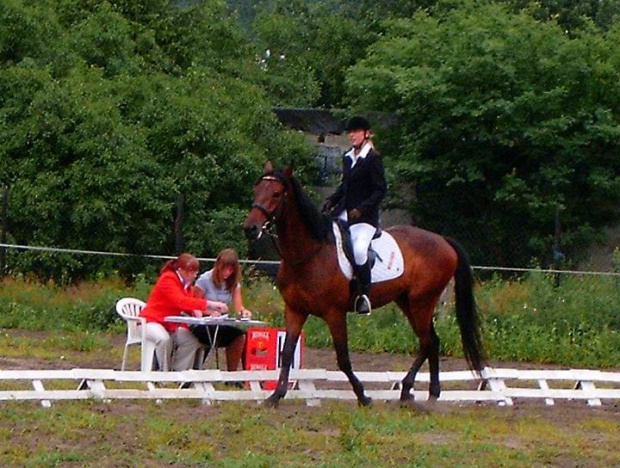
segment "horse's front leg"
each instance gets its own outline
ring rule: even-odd
[[[276,407],[281,399],[287,394],[290,370],[296,345],[307,316],[293,310],[289,307],[285,306],[286,335],[285,340],[284,347],[281,354],[282,358],[281,368],[278,380],[277,385],[274,391],[265,401],[265,406]]]
[[[337,362],[340,370],[346,375],[358,400],[359,406],[368,406],[372,403],[372,399],[365,395],[364,387],[353,372],[348,349],[348,338],[346,317],[346,313],[338,310],[332,310],[324,318],[328,325],[332,336],[337,358]]]

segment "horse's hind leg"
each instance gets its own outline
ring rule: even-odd
[[[428,358],[430,378],[429,389],[429,399],[438,399],[440,395],[439,368],[439,358],[440,340],[434,329],[434,325],[431,318],[430,328],[431,338],[431,346],[429,346]]]
[[[435,331],[432,319],[436,300],[430,300],[426,304],[420,303],[413,305],[408,298],[402,298],[396,301],[400,308],[402,309],[419,340],[419,350],[409,371],[406,375],[402,382],[401,394],[400,398],[402,402],[412,401],[414,398],[412,391],[417,373],[425,361],[428,359],[430,376],[429,393],[429,399],[437,399],[440,394],[439,369],[439,355],[440,341]]]

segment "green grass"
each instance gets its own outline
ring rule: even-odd
[[[588,408],[536,407],[530,412],[524,406],[498,408],[492,405],[440,405],[437,412],[425,413],[400,409],[395,405],[378,402],[371,408],[358,409],[353,402],[324,402],[321,408],[308,408],[300,402],[285,401],[277,411],[249,403],[223,403],[208,407],[196,401],[167,401],[161,405],[149,401],[114,401],[106,403],[95,401],[54,402],[49,410],[34,402],[1,402],[0,411],[0,467],[96,466],[101,467],[268,467],[277,466],[334,468],[345,467],[443,467],[620,466],[620,453],[616,450],[620,431],[617,412]],[[484,337],[492,358],[556,362],[572,366],[613,367],[620,361],[616,330],[618,325],[618,291],[616,283],[603,278],[571,278],[554,289],[552,279],[540,274],[516,282],[493,280],[479,285],[476,293],[484,327]],[[114,301],[123,296],[146,298],[150,286],[144,283],[130,289],[115,281],[81,284],[69,289],[47,284],[5,279],[0,285],[0,355],[7,359],[41,359],[48,367],[66,361],[69,367],[97,363],[99,359],[120,364],[125,327],[114,311]],[[390,305],[367,318],[349,316],[350,342],[352,350],[410,352],[414,345],[412,333],[398,309]],[[281,326],[283,301],[268,281],[260,280],[252,282],[245,290],[246,305],[257,313],[257,317]],[[443,344],[443,354],[460,355],[458,328],[450,311],[435,319]],[[307,346],[331,346],[331,338],[321,320],[310,318],[305,329]],[[137,363],[139,350],[135,348],[130,362]],[[23,333],[9,328],[36,330]]]
[[[566,365],[604,368],[617,366],[620,361],[620,310],[617,306],[620,302],[620,289],[616,278],[597,276],[565,276],[559,287],[555,287],[552,276],[533,272],[525,280],[508,282],[496,280],[481,285],[477,292],[478,303],[484,322],[484,335],[491,357],[502,360],[517,360],[535,362],[553,362]]]
[[[496,360],[553,363],[576,367],[605,368],[617,367],[620,360],[620,295],[620,289],[615,278],[597,276],[564,278],[559,287],[554,287],[552,277],[539,273],[532,273],[526,279],[518,281],[494,280],[477,285],[476,295],[483,332],[483,342],[490,358]],[[398,308],[392,304],[361,320],[352,313],[348,318],[350,348],[358,351],[408,353],[418,345],[411,329]],[[461,339],[453,310],[435,318],[436,330],[441,339],[443,355],[462,357]],[[327,346],[332,342],[327,329],[322,321],[311,317],[305,328],[307,343],[315,347]]]
[[[300,404],[289,403],[277,410],[245,404],[228,403],[211,407],[192,402],[171,401],[160,405],[149,402],[116,402],[107,404],[99,402],[58,402],[50,409],[42,409],[35,403],[2,403],[0,413],[3,423],[0,436],[0,466],[89,466],[110,467],[135,466],[224,467],[264,467],[283,466],[306,467],[437,467],[617,466],[620,458],[614,447],[618,440],[619,423],[604,415],[590,418],[586,424],[579,418],[546,418],[547,414],[526,416],[507,408],[456,408],[439,414],[405,411],[393,405],[379,404],[369,409],[358,409],[352,404],[324,403],[322,408],[308,408]]]
[[[559,287],[554,287],[554,277],[535,272],[522,279],[509,281],[496,278],[477,285],[476,296],[483,328],[483,339],[490,359],[501,360],[554,363],[570,366],[601,368],[617,367],[620,357],[620,286],[615,278],[596,276],[564,276]],[[95,349],[102,344],[97,338],[97,332],[124,333],[125,325],[115,312],[114,304],[120,297],[131,296],[147,299],[151,285],[141,282],[129,289],[121,281],[107,280],[87,282],[67,288],[24,280],[5,278],[0,284],[0,327],[32,330],[65,331],[73,334],[71,346],[86,349]],[[362,321],[351,313],[348,318],[350,349],[354,351],[410,353],[417,347],[417,339],[396,305],[388,305]],[[255,317],[277,326],[283,326],[283,301],[273,283],[263,279],[254,279],[244,289],[244,303],[255,313]],[[453,313],[449,310],[435,319],[437,331],[442,341],[442,355],[461,357],[462,353],[459,331]],[[307,345],[313,347],[331,346],[331,338],[325,324],[319,319],[310,317],[304,329]]]
[[[83,331],[84,332],[70,332],[46,333],[41,336],[25,336],[5,330],[0,333],[0,355],[5,358],[21,358],[26,357],[52,361],[73,360],[84,360],[91,361],[99,354],[104,354],[109,357],[118,355],[120,363],[123,349],[113,345],[111,339],[112,335],[108,333]]]

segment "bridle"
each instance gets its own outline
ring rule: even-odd
[[[270,235],[281,257],[280,250],[274,239],[278,237],[275,231],[275,226],[283,211],[286,203],[286,197],[288,189],[288,181],[282,176],[275,173],[266,174],[259,178],[255,185],[255,186],[264,181],[275,181],[281,183],[283,187],[282,198],[280,202],[274,209],[270,211],[262,204],[255,202],[251,205],[251,209],[257,208],[266,218],[257,237],[258,241],[264,232]]]
[[[286,198],[289,187],[289,181],[283,176],[277,173],[273,172],[264,175],[258,179],[254,186],[264,181],[275,181],[281,183],[283,187],[282,197],[280,202],[274,209],[270,211],[262,204],[255,202],[251,205],[251,209],[257,208],[265,216],[266,220],[262,225],[256,240],[260,239],[265,232],[268,235],[272,242],[280,258],[284,259],[280,245],[279,239],[275,227],[277,222],[280,218],[286,207]],[[293,261],[287,261],[290,265],[295,266],[306,262],[313,258],[321,247],[320,244],[315,251],[310,255]]]

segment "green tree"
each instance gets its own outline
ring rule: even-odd
[[[18,63],[26,58],[35,56],[44,57],[51,53],[53,41],[60,33],[58,18],[50,11],[37,6],[31,2],[24,2],[20,0],[7,0],[0,3],[0,63],[6,63],[13,64]]]
[[[186,199],[183,229],[187,249],[200,256],[214,256],[224,243],[241,249],[243,238],[240,225],[250,201],[251,189],[267,158],[308,168],[309,149],[301,136],[281,129],[263,90],[253,82],[258,67],[238,26],[226,16],[223,2],[196,2],[186,6],[155,0],[142,2],[77,0],[36,3],[16,0],[0,7],[3,20],[0,35],[0,185],[10,186],[10,240],[23,244],[133,253],[174,253],[173,221],[179,192]],[[116,267],[128,273],[141,271],[144,265],[134,259],[125,262],[91,258],[21,253],[12,257],[12,268],[69,280]],[[25,40],[17,31],[27,27],[33,34]]]
[[[389,33],[372,47],[368,58],[356,65],[347,80],[350,95],[358,109],[375,109],[396,114],[399,124],[382,133],[381,150],[392,157],[391,165],[399,183],[408,182],[416,187],[416,196],[410,209],[420,225],[466,240],[473,233],[477,243],[468,245],[475,261],[523,267],[533,256],[546,263],[552,251],[555,212],[560,209],[565,250],[588,243],[601,227],[618,219],[617,208],[620,197],[619,97],[620,92],[615,29],[607,39],[595,31],[583,32],[571,39],[555,23],[537,21],[524,13],[512,14],[500,5],[466,2],[458,9],[446,9],[434,16],[420,12],[410,19],[391,22]]]
[[[346,105],[344,86],[345,76],[349,67],[365,56],[365,48],[377,39],[377,23],[360,20],[337,1],[310,3],[299,0],[294,2],[276,0],[264,3],[253,24],[256,45],[263,71],[262,82],[276,105],[336,108]]]
[[[536,1],[528,0],[498,0],[511,6],[516,11],[524,10],[530,13],[535,18],[541,20],[554,20],[566,30],[573,33],[580,29],[587,28],[589,23],[591,22],[604,29],[608,29],[614,23],[614,17],[620,13],[620,2],[617,0],[582,0],[578,1],[570,0],[540,0]]]

